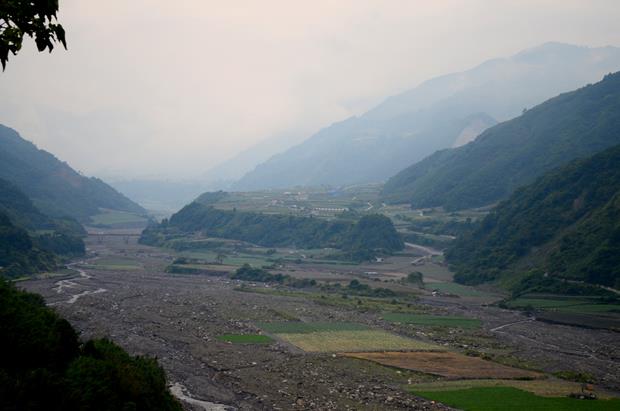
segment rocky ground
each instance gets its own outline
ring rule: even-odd
[[[143,266],[139,269],[121,270],[82,268],[81,274],[64,282],[59,278],[40,279],[20,283],[24,288],[41,294],[86,337],[109,337],[134,354],[156,356],[167,372],[174,391],[185,398],[188,409],[227,410],[297,409],[346,410],[448,409],[443,406],[407,393],[406,384],[424,381],[432,381],[435,377],[383,367],[370,362],[328,354],[308,354],[280,341],[270,345],[243,345],[220,342],[216,337],[220,334],[254,332],[256,321],[298,319],[320,321],[353,321],[379,326],[398,333],[437,342],[463,351],[472,349],[494,353],[511,353],[513,360],[527,362],[549,372],[569,368],[593,373],[609,388],[620,389],[619,352],[620,334],[606,331],[590,330],[531,321],[516,312],[468,303],[452,298],[423,297],[421,301],[433,310],[465,314],[483,319],[484,329],[466,334],[421,331],[412,327],[389,325],[377,316],[349,308],[324,305],[307,299],[236,291],[237,283],[222,277],[165,274],[163,270],[172,258],[163,251],[135,244],[135,240],[114,236],[106,237],[98,236],[89,238],[89,259],[113,256],[135,259]]]

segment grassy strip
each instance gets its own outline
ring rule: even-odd
[[[620,400],[616,399],[610,400],[582,400],[565,397],[541,397],[522,390],[510,387],[481,387],[461,390],[443,391],[414,391],[414,394],[440,402],[446,405],[468,411],[515,411],[528,410],[561,411],[608,411],[620,409]]]
[[[347,296],[346,298],[339,294],[331,293],[322,293],[302,291],[294,291],[281,289],[242,286],[235,288],[235,291],[281,296],[303,298],[308,300],[312,300],[318,304],[329,306],[344,307],[364,312],[377,312],[394,311],[406,313],[419,313],[423,311],[424,307],[410,302],[392,298],[392,299],[358,296]]]
[[[258,327],[268,332],[276,334],[298,334],[319,332],[340,331],[350,331],[369,330],[368,326],[362,324],[342,322],[311,322],[313,323],[294,321],[289,322],[281,322],[261,323],[257,324]]]
[[[396,323],[402,323],[429,326],[454,327],[469,329],[479,328],[481,325],[481,321],[477,319],[473,319],[464,317],[448,316],[441,316],[418,314],[389,313],[382,316],[384,320]]]
[[[129,223],[142,223],[148,220],[142,216],[135,214],[126,212],[116,211],[111,211],[98,214],[91,217],[92,224],[103,225],[128,224]]]
[[[429,290],[437,290],[444,293],[448,293],[457,295],[463,297],[489,297],[493,295],[488,293],[477,290],[472,287],[466,286],[459,284],[451,282],[445,282],[443,283],[426,283],[425,288]]]
[[[593,313],[620,312],[620,304],[609,304],[601,300],[581,298],[552,299],[532,298],[517,298],[517,299],[506,302],[506,306],[510,308],[528,308],[543,309],[562,312],[581,313]]]
[[[227,334],[216,337],[221,341],[228,342],[236,344],[269,344],[274,341],[269,337],[264,335],[252,334]]]
[[[466,380],[445,380],[426,383],[420,383],[410,388],[415,392],[432,392],[462,390],[473,388],[490,387],[509,387],[518,389],[529,392],[538,396],[549,397],[566,397],[572,393],[580,392],[582,384],[574,382],[556,379],[532,380],[498,379],[468,379]],[[606,392],[596,391],[597,396],[602,399],[616,398]]]

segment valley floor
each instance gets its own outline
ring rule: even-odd
[[[449,409],[440,404],[417,397],[410,390],[417,384],[432,384],[446,380],[440,376],[386,366],[334,352],[305,352],[277,333],[269,334],[275,341],[271,344],[234,344],[217,338],[227,334],[261,334],[260,323],[276,321],[333,322],[355,323],[461,353],[484,352],[492,359],[503,364],[531,368],[549,373],[570,370],[586,372],[595,376],[603,389],[613,392],[620,390],[620,333],[602,330],[592,330],[537,321],[518,312],[487,306],[493,295],[457,298],[422,292],[413,305],[425,311],[480,319],[481,328],[468,330],[436,327],[421,327],[388,321],[377,311],[360,309],[353,304],[340,304],[333,299],[308,298],[301,292],[279,293],[264,284],[255,284],[250,290],[238,288],[242,283],[223,277],[200,275],[172,275],[163,271],[174,257],[161,250],[136,244],[133,236],[89,236],[89,257],[74,266],[80,273],[72,278],[47,278],[22,282],[20,286],[40,294],[79,330],[84,338],[107,336],[134,354],[156,356],[167,372],[175,394],[185,399],[188,409],[220,410],[235,409],[354,409],[358,410]],[[335,274],[348,279],[363,278],[371,268],[354,266]],[[384,266],[387,274],[396,275],[411,267],[408,261],[401,267],[397,260]],[[324,275],[334,275],[330,267],[308,269]]]

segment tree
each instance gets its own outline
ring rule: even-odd
[[[216,261],[218,264],[222,264],[224,260],[227,256],[226,254],[219,252],[216,256]]]
[[[21,48],[24,34],[34,38],[37,48],[41,52],[47,49],[52,52],[55,42],[60,42],[66,49],[65,32],[63,27],[57,22],[58,0],[1,0],[0,5],[0,62],[4,71],[10,53],[16,55]]]

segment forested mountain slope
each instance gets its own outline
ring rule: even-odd
[[[339,122],[321,130],[302,143],[274,156],[248,173],[234,185],[232,189],[241,191],[299,186],[340,185],[383,181],[408,166],[438,150],[463,144],[474,138],[486,128],[519,115],[524,107],[528,108],[558,94],[600,79],[605,74],[620,69],[620,49],[612,47],[591,48],[555,43],[550,43],[518,53],[511,57],[488,61],[470,70],[438,77],[425,82],[413,89],[392,97],[363,115]]]
[[[70,216],[84,221],[90,216],[98,213],[100,208],[104,208],[139,213],[147,212],[141,207],[127,198],[99,179],[84,177],[71,168],[67,163],[62,162],[48,152],[38,149],[34,144],[25,140],[13,129],[0,125],[0,177],[12,183],[25,193],[42,212],[51,216]]]
[[[58,260],[54,254],[48,251],[44,251],[36,247],[33,242],[27,231],[12,224],[8,216],[0,211],[0,282],[2,277],[14,278],[27,274],[53,270],[57,265]]]
[[[620,143],[620,73],[606,75],[602,81],[556,97],[527,111],[517,118],[497,125],[487,130],[474,141],[462,147],[440,151],[395,175],[386,183],[382,195],[385,200],[391,202],[409,202],[416,208],[443,206],[450,210],[484,206],[505,198],[518,187],[532,182],[539,176],[576,158],[585,157]]]
[[[543,176],[534,183],[518,190],[508,199],[500,203],[482,222],[474,231],[457,239],[446,254],[448,261],[456,270],[455,280],[465,283],[474,284],[513,276],[518,279],[529,273],[548,280],[565,279],[620,288],[620,144],[590,158],[575,161]]]
[[[44,214],[39,209],[35,207],[31,200],[13,184],[0,178],[0,211],[6,214],[11,220],[15,224],[28,230],[54,230],[79,235],[85,235],[83,227],[75,220],[69,217],[62,218],[58,217],[54,218]]]
[[[0,178],[0,214],[2,218],[2,232],[0,241],[1,245],[0,256],[0,275],[13,276],[29,275],[55,268],[62,258],[82,255],[85,251],[85,247],[82,237],[86,233],[78,222],[70,218],[53,218],[44,214],[33,205],[30,199],[12,184]]]

